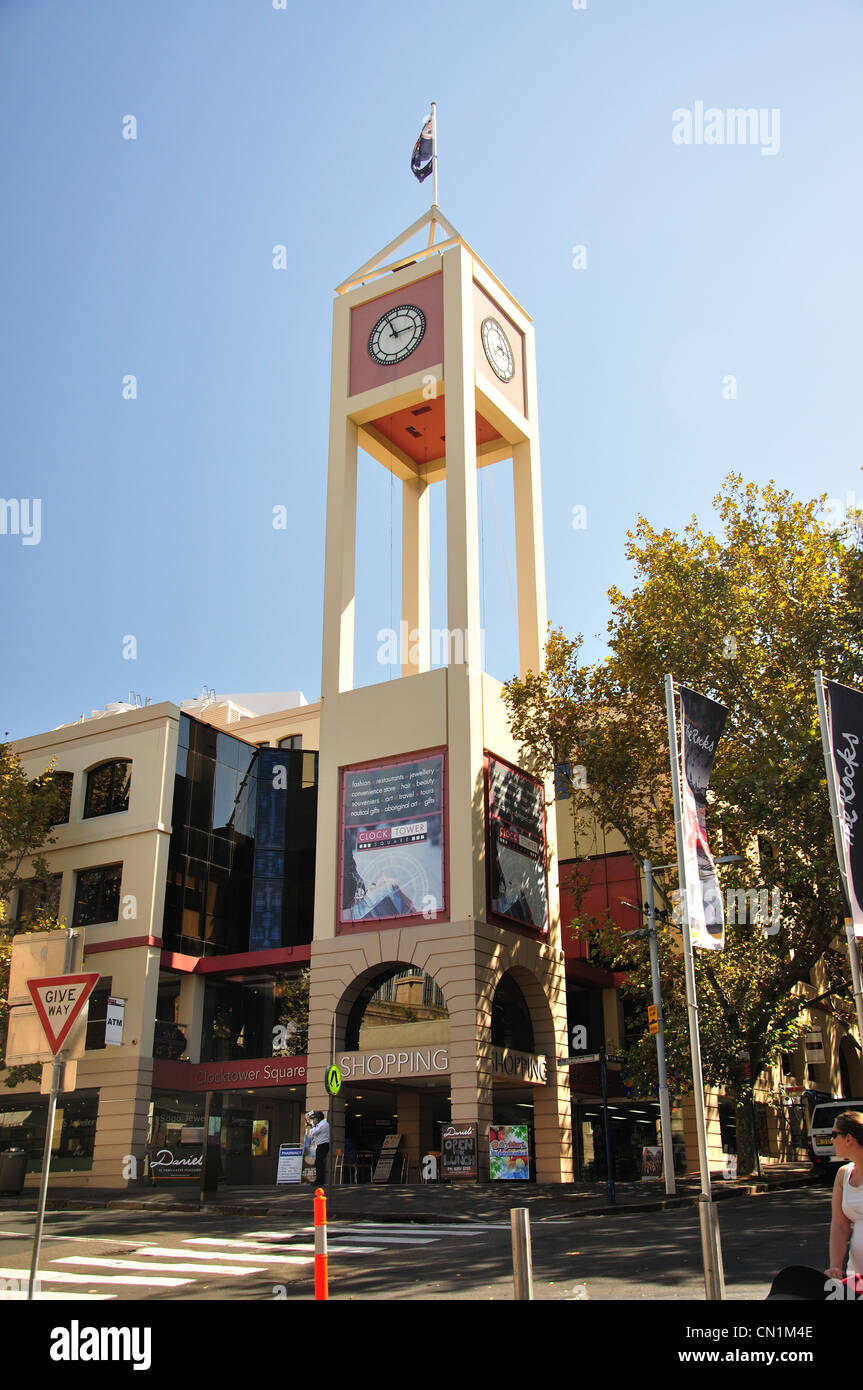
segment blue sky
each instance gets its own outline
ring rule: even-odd
[[[760,483],[771,478],[802,496],[863,497],[859,371],[863,300],[860,257],[863,10],[858,3],[731,0],[719,7],[678,0],[514,3],[440,0],[430,9],[385,1],[273,7],[273,0],[61,4],[58,0],[5,0],[0,7],[0,116],[4,202],[0,239],[3,314],[0,497],[41,499],[41,540],[0,533],[5,646],[0,734],[33,734],[136,691],[155,700],[191,698],[206,684],[220,691],[294,689],[318,697],[332,289],[429,206],[431,186],[412,179],[408,158],[432,99],[438,103],[441,208],[534,317],[537,339],[549,617],[602,654],[610,584],[628,585],[624,535],[639,514],[679,530],[693,513],[709,522],[712,497],[731,468]],[[386,472],[368,461],[363,467],[356,674],[362,684],[392,674],[378,663],[377,630],[398,623],[398,494]],[[488,668],[502,680],[514,672],[511,485],[505,464],[480,474]],[[758,145],[674,144],[673,112],[699,103],[779,112],[777,153]],[[443,627],[442,526],[433,536],[433,620]],[[272,508],[289,507],[289,530],[272,529]],[[288,247],[288,269],[273,269],[273,246]],[[137,377],[137,400],[122,399],[126,375]],[[125,116],[136,116],[137,139],[122,139]],[[573,246],[586,247],[586,269],[573,269]],[[576,506],[587,508],[584,529],[572,527]],[[123,658],[126,637],[136,638],[137,658]]]

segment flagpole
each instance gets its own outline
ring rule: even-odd
[[[709,1165],[699,1024],[689,910],[680,783],[680,769],[673,675],[669,673],[664,677],[679,880],[679,899],[681,904],[685,985],[696,1118],[696,1132],[701,1183],[699,1206],[700,1227],[706,1299],[710,1301],[725,1299],[724,1275],[717,1215],[712,1196]]]
[[[829,800],[841,882],[849,908],[853,900],[848,875],[848,865],[846,861],[845,846],[830,729],[823,672],[819,670],[815,674],[816,695],[827,778]],[[860,957],[852,915],[844,918],[853,991],[856,1009],[859,1040],[863,1046],[863,979],[861,973]]]
[[[433,206],[438,207],[438,178],[437,155],[436,112],[436,103],[432,101],[431,106],[432,134],[432,143],[433,147],[432,154],[433,180]]]

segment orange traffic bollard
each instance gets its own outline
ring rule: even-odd
[[[323,1188],[317,1188],[314,1195],[315,1295],[315,1300],[328,1300],[328,1266],[326,1200]]]

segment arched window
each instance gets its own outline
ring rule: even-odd
[[[346,1027],[346,1049],[351,1050],[389,1045],[390,1031],[394,1028],[411,1028],[411,1039],[401,1035],[405,1042],[441,1042],[447,1040],[449,1015],[443,994],[432,977],[415,968],[396,966],[375,976],[360,993],[351,1010]]]
[[[84,814],[85,818],[121,812],[128,810],[131,779],[132,760],[118,760],[104,763],[88,772]]]
[[[510,974],[504,974],[497,988],[492,1005],[492,1046],[530,1053],[534,1052],[534,1036],[530,1012],[520,988]]]

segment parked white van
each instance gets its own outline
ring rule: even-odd
[[[809,1130],[809,1144],[810,1158],[816,1171],[820,1172],[829,1177],[834,1173],[840,1161],[836,1156],[832,1138],[832,1131],[836,1117],[846,1111],[863,1111],[863,1099],[849,1099],[818,1103],[813,1109]]]

